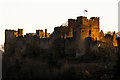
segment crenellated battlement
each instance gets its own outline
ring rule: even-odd
[[[5,31],[12,31],[10,32],[14,31],[13,32],[17,30],[11,29],[13,30],[9,29],[5,29]]]

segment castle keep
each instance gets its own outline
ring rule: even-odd
[[[62,46],[64,49],[64,53],[68,54],[69,53],[75,53],[83,54],[82,51],[84,51],[84,49],[82,49],[84,44],[83,43],[85,39],[90,38],[94,41],[96,41],[96,44],[98,48],[101,45],[107,44],[107,43],[112,46],[117,46],[116,34],[114,32],[113,36],[105,36],[102,29],[100,33],[99,18],[100,17],[92,17],[89,19],[86,18],[88,17],[82,16],[78,17],[76,18],[78,19],[68,19],[68,25],[66,26],[60,25],[62,26],[56,27],[55,26],[53,33],[47,33],[47,29],[44,30],[46,31],[40,30],[36,30],[36,33],[29,33],[25,35],[23,35],[23,29],[18,29],[18,31],[12,30],[5,30],[5,50],[6,52],[9,46],[9,43],[16,44],[17,44],[16,48],[19,48],[24,52],[25,49],[27,44],[33,44],[39,46],[40,48],[48,50],[55,45]],[[57,44],[54,44],[57,39],[58,43],[57,41]],[[59,41],[60,39],[61,41],[60,43]],[[17,52],[18,49],[16,49]]]
[[[53,33],[54,33],[55,36],[56,34],[55,38],[66,38],[75,37],[79,35],[79,38],[83,40],[88,37],[91,37],[95,40],[99,40],[99,30],[100,32],[99,27],[99,17],[92,17],[89,19],[86,18],[88,17],[81,16],[79,18],[78,16],[76,20],[74,19],[68,19],[68,26],[63,26],[57,27],[55,28]]]

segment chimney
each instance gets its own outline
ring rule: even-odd
[[[45,37],[47,37],[47,29],[45,29]]]

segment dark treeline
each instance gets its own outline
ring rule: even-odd
[[[24,47],[17,47],[18,44],[9,44],[10,47],[7,47],[7,51],[4,52],[3,57],[3,75],[2,80],[12,80],[10,79],[21,80],[43,80],[47,79],[48,80],[68,80],[66,79],[75,80],[114,80],[114,78],[118,78],[117,77],[116,73],[119,73],[120,69],[119,69],[119,62],[117,58],[117,47],[114,47],[107,44],[106,46],[102,47],[96,47],[96,45],[97,41],[93,41],[91,38],[87,38],[85,44],[85,54],[81,56],[77,57],[76,57],[75,53],[69,55],[65,53],[64,40],[58,39],[54,40],[53,44],[55,44],[49,49],[44,49],[37,45],[30,43],[32,44],[27,44],[25,47],[25,49],[20,49]],[[118,64],[116,64],[116,60],[118,63]]]

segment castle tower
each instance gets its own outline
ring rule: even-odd
[[[18,38],[18,31],[12,30],[7,30],[6,28],[5,33],[5,43],[13,42],[14,41],[17,36]]]
[[[77,56],[81,56],[81,55],[85,54],[85,45],[84,40],[88,37],[90,37],[94,40],[99,40],[99,17],[92,17],[89,19],[86,18],[88,17],[81,16],[79,17],[77,17],[76,24],[76,48],[77,46],[76,50],[76,54]]]
[[[23,29],[18,29],[18,37],[22,37],[23,35]]]
[[[99,40],[99,32],[100,28],[99,27],[99,17],[91,17],[89,21],[90,22],[89,26],[91,29],[91,37],[95,40]]]
[[[14,30],[7,30],[6,28],[5,33],[5,41],[4,48],[5,52],[10,48],[8,47],[12,47],[7,45],[11,44],[14,44],[15,40],[16,42],[16,37],[18,34],[18,32]]]
[[[76,57],[77,57],[81,56],[85,54],[85,49],[84,36],[86,33],[82,33],[84,34],[80,33],[83,32],[84,28],[84,25],[87,19],[86,17],[80,16],[81,17],[77,17],[76,24],[76,36],[75,41],[76,39],[75,43],[76,41],[75,45],[76,43]]]
[[[91,37],[95,40],[99,40],[99,17],[91,17],[88,21],[87,17],[81,16],[79,17],[77,17],[76,24],[76,37],[77,35],[79,39],[83,40],[88,37]]]
[[[74,19],[68,19],[68,23],[69,31],[69,36],[71,37],[75,37],[76,27],[76,20]]]
[[[87,22],[87,17],[81,16],[80,17],[77,17],[77,20],[76,20],[76,37],[79,40],[80,38],[82,40],[89,36],[89,35],[87,35],[88,34],[88,31],[86,31],[86,25],[88,24],[86,22]],[[86,24],[86,25],[85,25]]]

